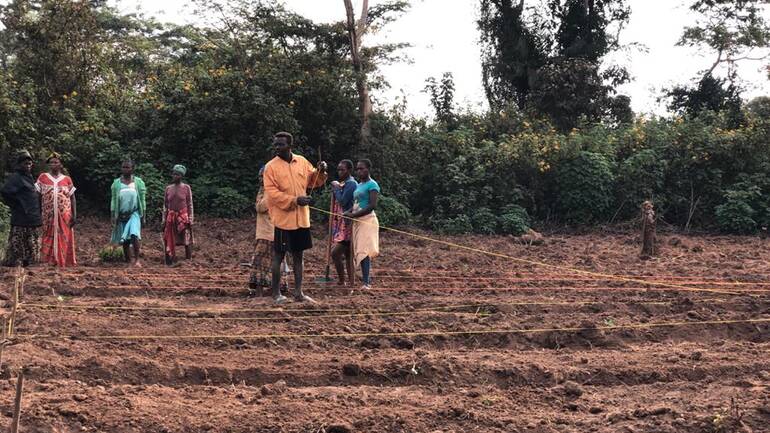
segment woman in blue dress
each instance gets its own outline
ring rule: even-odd
[[[135,165],[133,161],[127,160],[122,163],[122,175],[113,182],[111,189],[111,197],[112,243],[122,245],[125,261],[136,267],[141,267],[140,259],[141,239],[141,228],[144,221],[146,206],[146,188],[144,182],[133,174]],[[133,256],[130,254],[133,245]]]

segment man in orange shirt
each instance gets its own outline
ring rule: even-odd
[[[326,172],[327,164],[320,160],[316,169],[304,157],[292,153],[293,136],[286,132],[280,132],[274,135],[273,144],[275,156],[266,166],[263,178],[264,190],[270,217],[275,227],[274,232],[272,271],[272,291],[275,304],[285,303],[287,299],[280,291],[280,266],[287,252],[292,253],[295,285],[294,299],[299,302],[307,301],[314,302],[310,297],[304,295],[301,288],[303,271],[303,251],[312,248],[312,239],[310,231],[310,214],[308,206],[312,203],[312,198],[308,196],[308,191],[323,185],[327,178]]]

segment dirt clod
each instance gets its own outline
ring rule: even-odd
[[[350,425],[346,424],[334,424],[325,428],[324,431],[327,433],[352,433],[353,429]]]
[[[357,364],[350,363],[348,364],[343,365],[342,369],[343,375],[352,377],[359,376],[361,373],[361,367]]]
[[[279,395],[285,393],[288,389],[287,382],[280,380],[272,384],[267,384],[263,385],[260,389],[260,393],[264,396],[275,395]]]
[[[567,381],[563,386],[564,394],[568,396],[575,397],[579,397],[583,395],[583,391],[579,384],[571,381]]]

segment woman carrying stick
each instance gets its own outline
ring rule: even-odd
[[[358,185],[352,175],[353,167],[352,161],[348,160],[344,160],[339,163],[337,168],[339,180],[331,182],[334,201],[334,206],[332,210],[332,238],[333,246],[331,254],[338,276],[338,281],[341,286],[345,284],[345,263],[352,264],[352,261],[347,260],[351,253],[351,247],[350,242],[352,234],[352,221],[342,216],[343,213],[352,210],[354,203],[354,194]],[[348,275],[352,274],[353,270],[348,265]]]

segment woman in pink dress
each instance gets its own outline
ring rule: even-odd
[[[76,266],[76,261],[75,237],[73,228],[76,223],[76,206],[75,193],[76,189],[70,177],[63,174],[63,168],[60,154],[52,153],[47,160],[49,170],[38,177],[36,187],[41,194],[42,214],[42,237],[41,260],[59,267]]]

